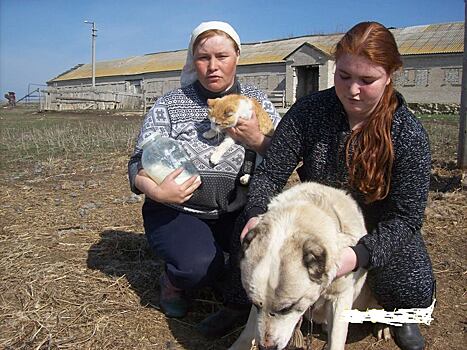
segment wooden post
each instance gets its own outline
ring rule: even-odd
[[[459,133],[457,158],[458,166],[459,168],[463,169],[467,168],[467,144],[466,140],[467,136],[467,53],[466,49],[467,37],[467,28],[465,24],[465,20],[467,17],[467,0],[464,0],[465,6],[464,29],[464,44],[463,63],[462,76],[461,99],[461,105],[459,119]]]

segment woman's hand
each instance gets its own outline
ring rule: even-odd
[[[240,237],[240,241],[242,241],[245,236],[248,232],[249,231],[256,226],[259,220],[259,218],[257,217],[254,217],[250,218],[244,227],[241,233]]]
[[[200,186],[201,182],[194,176],[190,178],[180,185],[174,179],[183,172],[183,168],[179,168],[168,175],[166,177],[160,185],[157,185],[147,174],[142,168],[135,177],[135,186],[148,197],[155,201],[163,203],[169,203],[182,204],[191,198],[195,190]]]
[[[341,252],[340,261],[339,259],[338,266],[338,270],[336,276],[336,278],[346,275],[348,273],[353,271],[357,266],[358,260],[357,262],[357,257],[353,249],[349,247],[345,247]]]
[[[226,129],[226,132],[235,140],[248,146],[260,154],[264,155],[266,151],[270,144],[271,138],[266,136],[261,133],[259,126],[258,120],[254,111],[253,111],[250,120],[239,118],[236,126],[231,128]]]

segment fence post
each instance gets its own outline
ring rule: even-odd
[[[459,131],[458,146],[457,159],[458,167],[462,169],[467,168],[467,144],[466,140],[467,134],[467,53],[466,49],[467,35],[467,28],[465,25],[465,20],[467,17],[467,0],[464,0],[465,13],[464,22],[464,44],[463,63],[462,76],[461,99],[461,105],[459,117]]]

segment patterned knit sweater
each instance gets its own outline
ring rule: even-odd
[[[134,151],[128,163],[128,171],[131,190],[137,194],[141,193],[135,186],[135,178],[137,173],[142,167],[141,160],[142,150],[141,145],[143,140],[155,133],[176,140],[181,144],[200,173],[202,184],[194,193],[190,200],[181,205],[170,204],[169,206],[181,211],[190,213],[203,218],[215,218],[220,214],[229,210],[237,195],[238,175],[244,160],[245,150],[243,146],[236,143],[223,156],[219,164],[214,166],[210,163],[209,159],[215,148],[223,140],[218,138],[210,139],[203,138],[203,133],[210,129],[210,122],[207,117],[208,113],[207,98],[212,96],[207,96],[208,92],[201,87],[199,83],[195,83],[186,87],[174,90],[159,98],[145,117]],[[279,115],[265,93],[252,86],[236,83],[236,92],[258,100],[262,106],[269,114],[275,125],[279,122]],[[145,202],[152,202],[148,197]]]
[[[263,162],[256,171],[250,186],[249,198],[246,208],[248,218],[265,212],[270,199],[281,191],[295,167],[303,161],[298,171],[301,181],[315,181],[331,187],[347,189],[361,206],[369,234],[363,237],[357,246],[358,265],[370,268],[384,266],[389,260],[393,252],[397,251],[415,236],[420,234],[428,194],[431,162],[431,158],[427,134],[420,123],[407,108],[401,96],[399,105],[393,117],[391,133],[395,156],[393,167],[389,194],[385,199],[368,204],[364,203],[363,195],[348,187],[348,174],[345,162],[345,144],[351,132],[344,109],[337,97],[333,88],[306,96],[297,101],[283,118],[278,126],[271,145]],[[363,265],[360,260],[365,255]]]

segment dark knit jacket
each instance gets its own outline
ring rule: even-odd
[[[209,159],[212,153],[222,140],[221,138],[205,139],[202,134],[211,128],[211,123],[208,118],[208,110],[207,99],[218,97],[231,93],[238,93],[256,99],[269,114],[275,126],[279,120],[279,115],[265,93],[253,86],[236,81],[233,87],[226,92],[217,94],[204,89],[199,82],[174,90],[159,98],[144,119],[134,151],[128,163],[128,173],[131,190],[137,194],[141,193],[135,186],[135,178],[137,173],[142,167],[141,161],[142,149],[141,145],[143,141],[154,133],[177,140],[185,150],[200,174],[202,183],[190,199],[182,205],[172,204],[164,204],[180,211],[192,214],[198,217],[208,219],[214,219],[223,213],[237,210],[242,208],[247,200],[245,195],[240,196],[238,191],[239,177],[239,172],[244,161],[245,149],[243,145],[236,143],[226,152],[219,163],[213,167]],[[150,198],[145,199],[148,204],[154,203]]]
[[[303,162],[298,171],[301,181],[314,181],[325,185],[348,190],[361,206],[368,232],[354,249],[357,254],[359,265],[368,268],[384,266],[390,259],[393,253],[398,251],[412,239],[414,235],[420,235],[428,195],[431,163],[430,149],[427,135],[421,124],[408,109],[400,95],[399,105],[393,117],[391,134],[394,150],[394,160],[391,176],[390,190],[387,198],[365,205],[363,194],[351,188],[348,184],[348,174],[345,158],[345,145],[351,131],[344,109],[337,96],[333,87],[307,96],[297,101],[282,119],[277,128],[271,145],[262,164],[256,171],[251,184],[246,209],[247,219],[265,212],[270,199],[281,191],[298,163]]]

